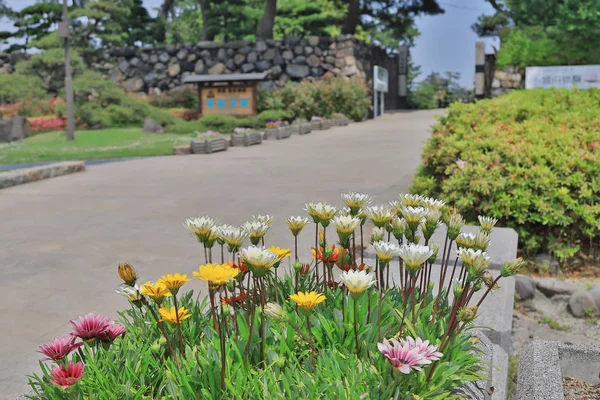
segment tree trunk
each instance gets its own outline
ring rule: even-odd
[[[360,15],[360,0],[351,0],[349,5],[348,12],[344,25],[342,29],[342,34],[355,34],[357,26],[359,21]]]
[[[262,19],[259,25],[257,32],[257,38],[264,39],[273,39],[273,30],[275,18],[276,10],[276,6],[277,0],[266,0],[265,11]]]
[[[214,32],[208,32],[209,19],[210,5],[210,0],[201,0],[199,1],[202,17],[202,41],[213,41],[215,36]]]
[[[161,6],[160,13],[164,18],[166,20],[168,19],[169,13],[175,14],[174,13],[174,0],[164,0]]]

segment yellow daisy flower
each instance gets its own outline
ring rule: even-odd
[[[176,312],[176,308],[174,307],[167,308],[163,306],[164,307],[160,307],[159,312],[161,316],[161,321],[166,321],[172,323],[177,323],[177,315],[179,318],[179,322],[183,321],[191,316],[190,311],[184,307],[180,307]]]
[[[194,276],[203,281],[208,282],[211,288],[215,289],[233,280],[239,273],[239,269],[236,269],[227,264],[216,264],[218,263],[210,264],[211,263],[199,266],[199,270],[192,272]]]
[[[314,291],[312,292],[299,292],[295,294],[290,295],[290,299],[295,302],[298,306],[307,311],[311,311],[314,307],[325,300],[327,298],[322,294]]]

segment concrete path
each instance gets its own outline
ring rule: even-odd
[[[137,268],[142,280],[154,280],[165,273],[181,272],[191,274],[203,260],[203,250],[181,225],[186,217],[205,214],[215,216],[223,223],[240,224],[254,214],[269,213],[277,218],[267,237],[268,244],[292,246],[292,239],[284,222],[285,217],[303,214],[304,203],[308,201],[325,201],[341,205],[340,193],[353,190],[370,193],[375,201],[387,202],[408,188],[421,158],[422,145],[429,136],[435,112],[426,111],[386,115],[377,120],[317,132],[280,141],[265,141],[263,145],[246,148],[231,148],[225,153],[142,159],[90,167],[87,172],[0,190],[0,241],[2,248],[0,255],[0,398],[12,399],[27,390],[26,375],[38,371],[36,349],[41,343],[70,331],[69,320],[88,312],[100,313],[116,317],[116,310],[125,308],[128,303],[113,292],[119,284],[115,269],[119,262],[129,261]],[[305,246],[304,256],[308,255],[312,231],[301,236],[300,246]],[[194,279],[184,289],[202,289],[200,282]]]

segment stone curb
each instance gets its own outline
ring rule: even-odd
[[[488,379],[474,382],[468,383],[457,389],[453,390],[453,394],[463,394],[474,400],[505,400],[506,398],[508,367],[508,355],[500,346],[493,344],[482,330],[478,329],[474,329],[470,331],[471,335],[479,339],[478,347],[481,352],[479,356],[482,369],[486,370],[486,375]]]
[[[564,343],[553,341],[534,340],[520,352],[516,395],[515,400],[562,400],[564,396],[563,385],[563,376],[567,376],[593,384],[600,384],[600,346],[584,345],[575,345],[569,342]]]
[[[64,175],[84,171],[85,169],[85,165],[83,161],[70,161],[68,162],[62,162],[36,167],[0,173],[0,189],[9,187]]]

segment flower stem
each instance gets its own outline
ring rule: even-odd
[[[264,355],[265,335],[266,337],[265,328],[266,327],[265,320],[264,310],[265,304],[265,291],[264,278],[259,278],[260,292],[261,309],[260,318],[260,364],[264,364]]]
[[[319,224],[315,222],[315,271],[315,275],[317,286],[319,282],[318,256],[317,256],[319,248],[318,239],[318,232]]]
[[[180,354],[181,354],[184,359],[185,357],[185,353],[183,336],[182,334],[179,313],[179,309],[178,307],[176,295],[174,294],[173,296],[174,304],[176,311],[175,315],[176,313],[177,328],[180,344]]]
[[[213,326],[216,332],[219,332],[219,328],[217,319],[216,310],[215,299],[215,295],[214,290],[209,288],[209,297],[211,305],[211,311],[213,322]]]
[[[225,318],[226,318],[225,314],[223,310],[223,303],[221,303],[221,325],[219,331],[220,344],[221,356],[221,389],[225,392],[225,379],[226,359],[225,336],[224,331],[224,327],[226,322]]]
[[[158,326],[161,333],[165,339],[168,347],[173,357],[175,363],[178,368],[180,368],[180,365],[174,349],[172,345],[170,340],[166,334],[164,327],[164,325],[162,321],[160,321],[156,313],[152,307],[146,300],[147,299],[143,299],[144,304],[145,304],[150,311],[151,314],[157,323]]]
[[[354,332],[356,349],[356,353],[358,358],[360,358],[360,353],[358,335],[358,323],[357,318],[358,320],[357,313],[357,299],[354,299],[354,305],[353,303],[354,309]]]

